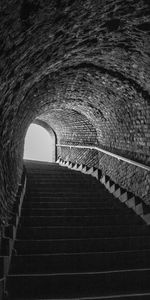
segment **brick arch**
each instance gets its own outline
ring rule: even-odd
[[[61,109],[52,110],[38,116],[38,122],[46,124],[47,127],[53,128],[53,129],[56,134],[57,143],[60,144],[83,145],[91,146],[93,145],[97,145],[98,143],[97,137],[97,133],[95,128],[91,123],[87,117],[83,114],[82,113],[72,109],[65,109],[59,108]],[[62,147],[57,147],[57,152],[58,156],[63,154],[63,149],[60,148]],[[85,162],[89,154],[88,150],[84,157]],[[82,156],[82,151],[80,156],[80,151],[79,150],[79,156],[83,157]],[[98,162],[98,157],[94,159]],[[68,151],[67,153],[67,157],[69,158]],[[74,154],[76,155],[78,151]]]
[[[46,113],[42,114],[37,117],[40,122],[44,122],[53,128],[57,136],[57,139],[58,143],[64,143],[83,144],[92,145],[97,144],[97,136],[96,131],[93,125],[89,122],[88,118],[81,113],[72,109],[66,109],[61,108],[57,109],[51,110]]]

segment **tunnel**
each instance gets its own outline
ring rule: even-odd
[[[0,4],[1,21],[0,32],[0,168],[0,224],[2,238],[3,226],[8,224],[12,217],[12,210],[23,170],[23,156],[25,137],[30,124],[34,123],[44,127],[55,139],[54,160],[60,159],[77,164],[81,164],[101,170],[102,174],[108,176],[112,181],[141,199],[146,205],[150,206],[150,174],[148,169],[144,169],[97,150],[99,148],[146,166],[150,168],[150,27],[150,3],[146,0],[95,0],[73,0],[21,0],[2,0]],[[72,146],[87,146],[82,148]]]

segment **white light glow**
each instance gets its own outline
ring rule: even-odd
[[[42,161],[46,161],[50,162],[51,160],[51,138],[49,134],[44,128],[40,126],[35,124],[31,124],[27,132],[25,140],[24,153],[24,159]]]

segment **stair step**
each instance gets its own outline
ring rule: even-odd
[[[134,293],[130,294],[126,295],[128,296],[120,295],[114,295],[109,297],[105,296],[93,297],[87,297],[73,298],[69,298],[69,300],[115,300],[145,300],[150,299],[150,293],[145,293],[147,294],[142,293],[136,294],[138,293],[133,294]],[[15,296],[15,298],[10,298],[13,300],[44,300],[42,299],[44,298],[35,297],[37,298],[32,298],[28,296],[28,298],[20,297],[19,298]],[[49,297],[44,299],[45,300],[58,300],[58,298],[52,299],[51,299]],[[66,300],[66,298],[64,299],[61,298],[61,300]]]
[[[65,189],[72,188],[74,189],[79,188],[81,191],[81,180],[76,181],[78,180],[73,181],[69,180],[70,179],[64,181],[64,177],[62,181],[50,180],[46,182],[40,183],[40,181],[38,182],[37,180],[33,181],[30,180],[30,183],[27,188],[27,193],[31,189],[33,188],[37,190],[41,189],[48,190],[55,189],[59,187],[61,189]],[[89,180],[87,181],[82,182],[82,190],[87,189],[92,190],[90,189],[94,188],[98,191],[96,192],[102,192],[102,190],[106,190],[105,189],[103,185],[101,189],[100,186],[97,182],[92,182]],[[33,185],[34,183],[34,187]]]
[[[50,217],[46,216],[47,217],[42,216],[38,216],[22,217],[20,221],[20,226],[39,226],[40,223],[40,226],[58,226],[62,225],[67,226],[91,226],[96,225],[94,226],[103,225],[110,225],[139,224],[143,224],[143,222],[139,217],[127,215],[122,216],[118,215],[102,215],[101,217],[97,216],[93,218],[92,216],[52,216]]]
[[[24,202],[22,208],[33,208],[31,209],[37,208],[41,209],[43,208],[47,209],[47,208],[51,209],[64,208],[89,208],[93,207],[103,209],[108,209],[106,208],[114,209],[115,207],[113,203],[109,205],[107,203],[95,202],[78,202],[74,201],[74,202],[67,201],[63,202],[55,201],[45,201],[44,199],[43,203],[40,199],[40,201],[32,201]],[[123,207],[120,209],[124,210]]]
[[[92,191],[92,189],[95,189],[95,193],[102,194],[102,193],[104,190],[104,188],[100,189],[101,188],[96,185],[98,184],[89,184],[89,182],[86,184],[83,183],[82,186],[82,190],[81,187],[81,181],[80,184],[73,184],[69,182],[65,184],[60,184],[58,180],[58,184],[57,185],[55,184],[40,185],[39,183],[35,184],[32,184],[30,188],[29,186],[27,189],[27,193],[30,192],[34,191],[37,192],[41,191],[45,192],[45,191],[49,192],[53,191],[56,192],[56,189],[59,188],[59,190],[65,191],[72,190],[73,192],[77,191],[82,192],[87,192],[87,193]]]
[[[91,252],[103,252],[107,251],[108,252],[117,251],[150,249],[150,240],[147,236],[141,237],[135,237],[129,236],[131,237],[98,238],[76,239],[63,239],[37,240],[16,240],[14,247],[18,254],[30,254],[63,253],[70,253]]]
[[[39,172],[41,173],[36,173],[28,174],[29,186],[31,183],[38,182],[44,184],[48,182],[51,184],[51,182],[58,183],[58,181],[62,182],[65,184],[67,181],[69,184],[70,180],[72,182],[78,182],[82,180],[83,184],[84,183],[90,182],[91,185],[93,183],[97,184],[97,182],[96,178],[86,175],[86,178],[84,174],[76,173],[77,174],[70,172],[69,173],[65,171],[63,174],[61,169],[59,175],[57,170],[57,172],[50,173],[43,173],[43,171]]]
[[[119,270],[126,269],[124,270],[131,269],[150,268],[150,250],[145,251],[136,251],[99,253],[84,253],[70,254],[38,255],[18,256],[13,256],[10,274],[39,274],[68,273],[91,272],[108,271]]]
[[[104,209],[94,208],[90,207],[92,208],[77,208],[71,209],[73,208],[52,209],[22,209],[21,215],[24,216],[65,216],[93,216],[110,215],[114,215],[119,213],[120,216],[124,216],[125,212],[124,214],[123,210],[115,209],[117,210],[109,209]],[[128,211],[127,215],[133,215],[133,212],[129,210]]]
[[[110,226],[97,226],[89,227],[91,226],[86,227],[76,226],[78,227],[72,226],[62,226],[30,227],[22,226],[19,230],[18,228],[17,236],[19,240],[22,236],[22,239],[48,239],[53,238],[51,239],[70,238],[84,238],[97,237],[95,238],[110,237],[141,236],[145,235],[149,236],[150,234],[150,229],[144,225],[144,226],[140,225],[134,226],[124,225],[126,226],[118,226],[112,225]]]
[[[93,204],[93,207],[98,205],[102,208],[104,204],[104,208],[112,208],[129,211],[132,210],[132,209],[126,206],[125,203],[121,203],[117,198],[118,201],[112,201],[115,199],[107,197],[105,200],[104,198],[88,197],[82,198],[74,196],[72,197],[65,195],[63,197],[58,196],[50,197],[44,196],[32,197],[27,198],[23,203],[23,205],[29,205],[30,203],[34,203],[33,204],[38,202],[43,203],[45,204],[46,202],[55,204],[57,202],[61,204],[62,202],[65,206],[67,202],[69,206],[71,203],[74,209],[74,205],[82,204],[84,206],[85,204],[85,207],[89,205]]]
[[[103,190],[104,189],[106,188],[101,184],[98,183],[97,180],[91,177],[86,177],[85,179],[85,176],[80,177],[78,174],[75,178],[74,174],[74,172],[72,177],[67,174],[65,178],[64,174],[63,177],[59,177],[55,175],[55,177],[49,178],[51,179],[47,178],[45,180],[45,176],[41,178],[39,178],[36,174],[36,177],[32,176],[31,177],[27,188],[33,187],[32,186],[32,184],[35,183],[35,185],[38,181],[39,186],[49,186],[53,187],[54,185],[57,186],[60,184],[60,185],[65,186],[69,184],[70,185],[76,186],[80,185],[80,189],[81,187],[81,179],[82,177],[82,186],[90,186],[92,187],[97,186],[97,188],[101,190],[101,186]],[[59,178],[59,182],[58,180]]]
[[[7,286],[12,299],[17,296],[24,297],[29,297],[27,296],[40,298],[39,296],[43,299],[49,299],[49,297],[52,299],[59,299],[66,298],[66,299],[86,297],[96,297],[108,295],[114,295],[134,293],[150,292],[149,277],[150,279],[150,270],[148,269],[140,270],[125,270],[112,272],[92,273],[78,273],[74,274],[70,273],[66,274],[42,275],[39,274],[35,275],[30,274],[28,275],[8,275],[8,281]]]
[[[45,177],[47,180],[51,179],[51,180],[56,182],[58,178],[59,179],[62,181],[64,179],[68,181],[69,181],[69,178],[73,180],[76,179],[77,179],[77,181],[82,178],[84,182],[90,181],[91,182],[96,182],[96,178],[91,178],[91,176],[90,175],[86,175],[86,178],[84,174],[77,172],[79,173],[65,169],[63,171],[61,167],[59,170],[54,170],[46,171],[42,170],[34,172],[32,172],[28,173],[28,179],[32,180],[30,181],[39,180],[44,181]]]
[[[68,188],[68,191],[63,190],[61,191],[60,189],[57,193],[57,197],[56,195],[56,191],[36,191],[32,190],[29,195],[30,198],[40,198],[38,197],[46,198],[44,197],[49,198],[54,197],[58,198],[63,199],[63,197],[79,198],[80,199],[84,198],[87,199],[110,199],[109,197],[103,194],[103,195],[99,193],[93,195],[92,191],[91,193],[90,193],[86,191],[84,192],[77,191],[77,190],[73,192],[70,188],[70,191]],[[110,195],[111,199],[113,198]],[[27,195],[28,197],[28,194]]]
[[[44,202],[49,202],[53,201],[64,202],[69,201],[76,202],[76,201],[81,203],[82,202],[99,202],[103,204],[109,205],[110,202],[112,202],[112,198],[111,196],[103,197],[98,196],[94,195],[89,195],[89,194],[84,196],[84,197],[80,195],[58,194],[51,194],[46,195],[42,194],[33,194],[35,195],[31,195],[26,198],[26,203],[33,201],[34,202],[42,200]]]

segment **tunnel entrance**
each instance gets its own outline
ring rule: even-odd
[[[55,162],[56,160],[56,140],[54,132],[49,128],[50,129],[46,128],[45,130],[44,126],[37,124],[35,124],[39,122],[35,122],[29,126],[25,139],[24,150],[24,159],[29,160],[44,161],[51,162]]]

